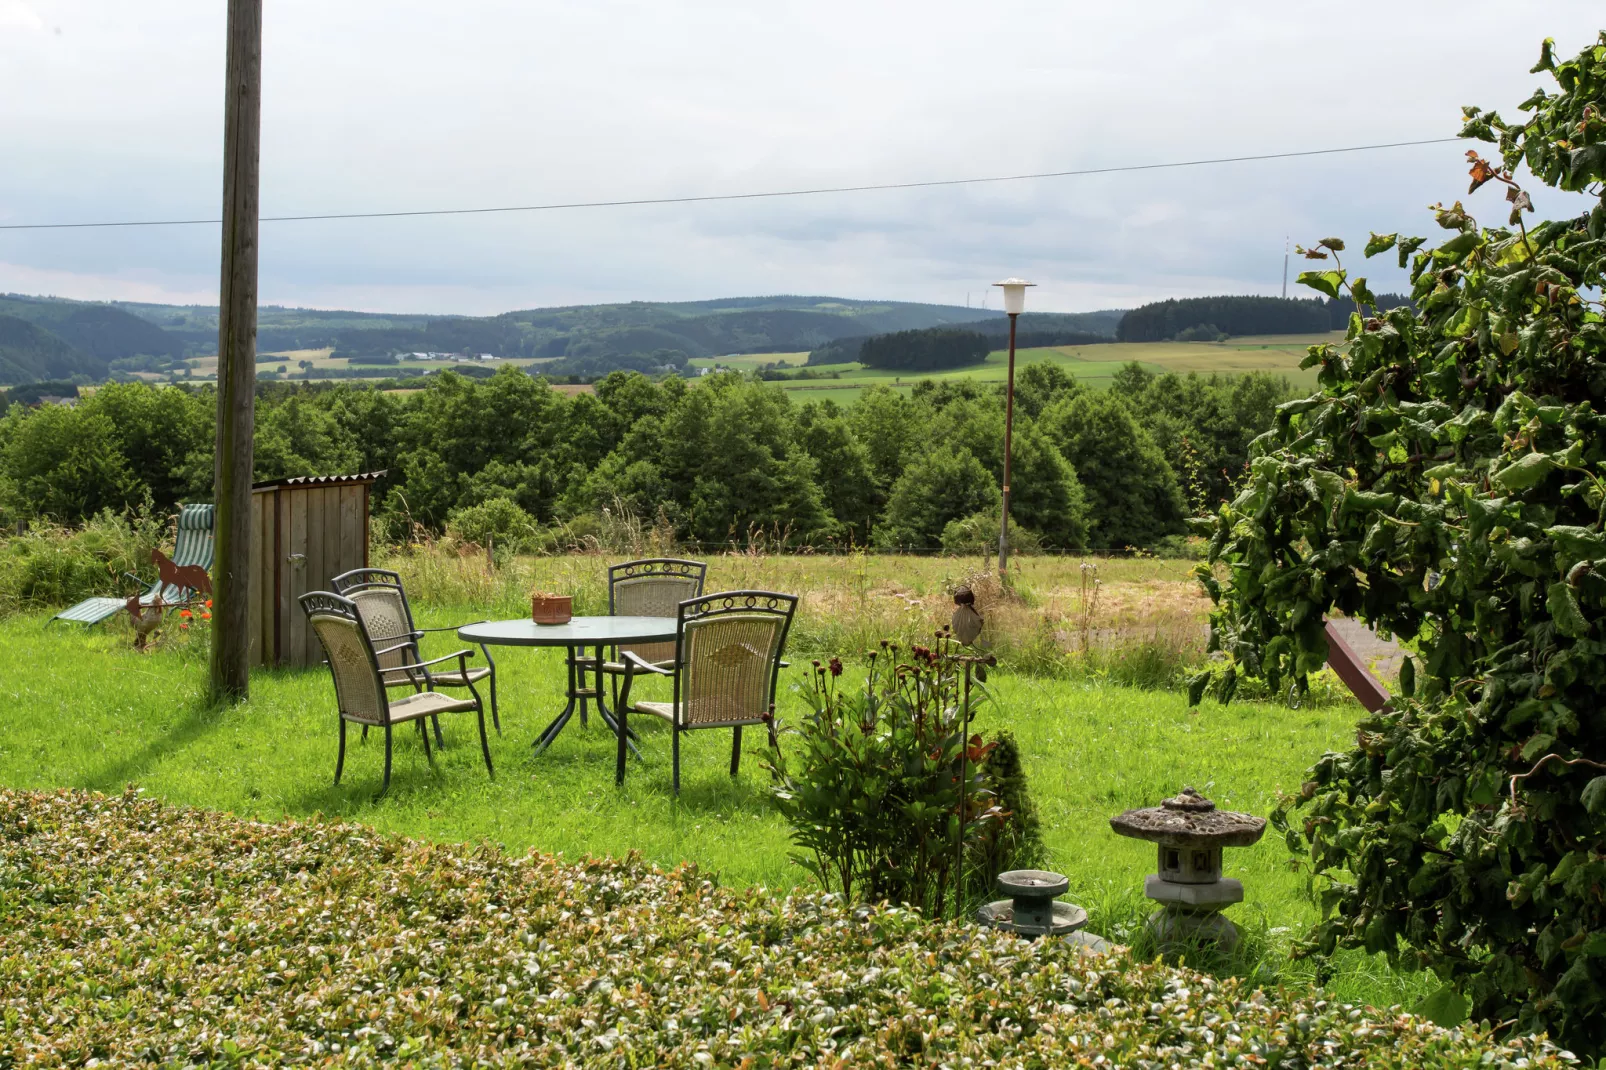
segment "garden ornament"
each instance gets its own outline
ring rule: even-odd
[[[1208,942],[1227,952],[1238,945],[1238,928],[1219,911],[1244,899],[1241,881],[1220,876],[1222,847],[1253,845],[1263,836],[1266,820],[1250,814],[1217,810],[1214,803],[1189,787],[1153,808],[1129,810],[1109,820],[1113,830],[1120,835],[1147,840],[1158,844],[1158,873],[1146,877],[1145,896],[1162,905],[1148,920],[1149,929],[1163,949]]]
[[[974,607],[975,595],[968,586],[960,586],[955,592],[953,597],[956,607],[952,618],[951,629],[954,636],[964,645],[972,645],[982,630],[984,619]]]

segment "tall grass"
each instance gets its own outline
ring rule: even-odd
[[[151,550],[172,539],[172,519],[142,509],[122,516],[106,510],[76,529],[45,523],[35,525],[25,532],[0,540],[0,616],[42,608],[67,606],[92,595],[134,594],[135,584],[122,576],[130,572],[154,581],[154,572],[150,557]]]
[[[801,596],[788,648],[801,655],[851,655],[876,647],[883,638],[904,643],[925,641],[952,616],[955,589],[969,586],[986,621],[980,642],[1016,671],[1153,688],[1174,687],[1203,657],[1206,606],[1184,570],[1172,566],[1164,579],[1107,583],[1099,576],[1110,561],[1035,557],[1009,589],[1001,586],[995,571],[970,558],[915,558],[858,552],[834,555],[782,554],[751,547],[709,556],[708,590],[768,589]],[[624,536],[582,551],[550,555],[496,555],[455,539],[426,539],[378,552],[377,561],[400,572],[414,598],[482,617],[524,616],[532,588],[573,595],[576,614],[607,612],[606,565],[630,556],[674,553],[648,532],[625,530]]]

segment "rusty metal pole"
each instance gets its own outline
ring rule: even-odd
[[[250,661],[249,614],[252,490],[254,462],[254,402],[258,261],[262,0],[228,0],[217,410],[216,423],[214,597],[209,696],[214,703],[248,698]]]
[[[1006,418],[1002,486],[1002,505],[998,560],[998,568],[1001,587],[1008,585],[1007,568],[1012,439],[1013,397],[1016,348],[1016,331],[1018,314],[1011,312],[1009,316],[1009,338],[1006,395]]]

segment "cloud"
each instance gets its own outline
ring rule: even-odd
[[[44,31],[45,24],[36,12],[23,0],[0,0],[0,33],[16,30],[25,30]]]
[[[1509,8],[1491,0],[1356,1],[1343,17],[1271,0],[1215,5],[1159,0],[1141,6],[1004,0],[983,10],[957,1],[821,0],[805,3],[489,0],[443,7],[435,0],[275,0],[264,22],[263,207],[265,214],[469,207],[800,188],[1138,164],[1446,136],[1456,132],[1461,103],[1510,108],[1542,80],[1526,73],[1545,34],[1576,50],[1597,32],[1597,4],[1554,0],[1528,33],[1511,31]],[[1159,296],[1280,290],[1284,239],[1430,229],[1424,206],[1466,189],[1460,148],[1449,146],[980,186],[492,216],[263,224],[262,300],[333,307],[479,313],[586,300],[703,298],[763,291],[959,302],[1004,275],[1032,274],[1034,307],[1079,310]],[[1,221],[214,217],[219,211],[223,10],[176,0],[50,0],[49,19],[64,35],[0,33]],[[218,239],[215,226],[121,231],[0,232],[1,287],[24,290],[27,277],[92,296],[216,293]],[[1398,272],[1371,265],[1375,286],[1398,286]]]

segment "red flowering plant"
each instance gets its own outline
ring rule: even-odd
[[[973,868],[987,855],[993,826],[1006,819],[987,760],[996,745],[970,732],[977,710],[992,698],[985,686],[987,659],[964,653],[944,629],[930,646],[915,645],[906,652],[888,641],[869,653],[864,683],[846,682],[840,658],[814,662],[809,685],[794,687],[810,705],[810,714],[786,735],[797,738],[789,757],[773,756],[774,794],[792,829],[793,861],[813,874],[825,888],[851,901],[905,903],[933,917],[960,913]]]
[[[203,627],[209,625],[212,618],[213,601],[209,598],[200,604],[192,603],[180,609],[178,615],[180,619],[179,626],[181,630],[190,630],[192,623]]]

